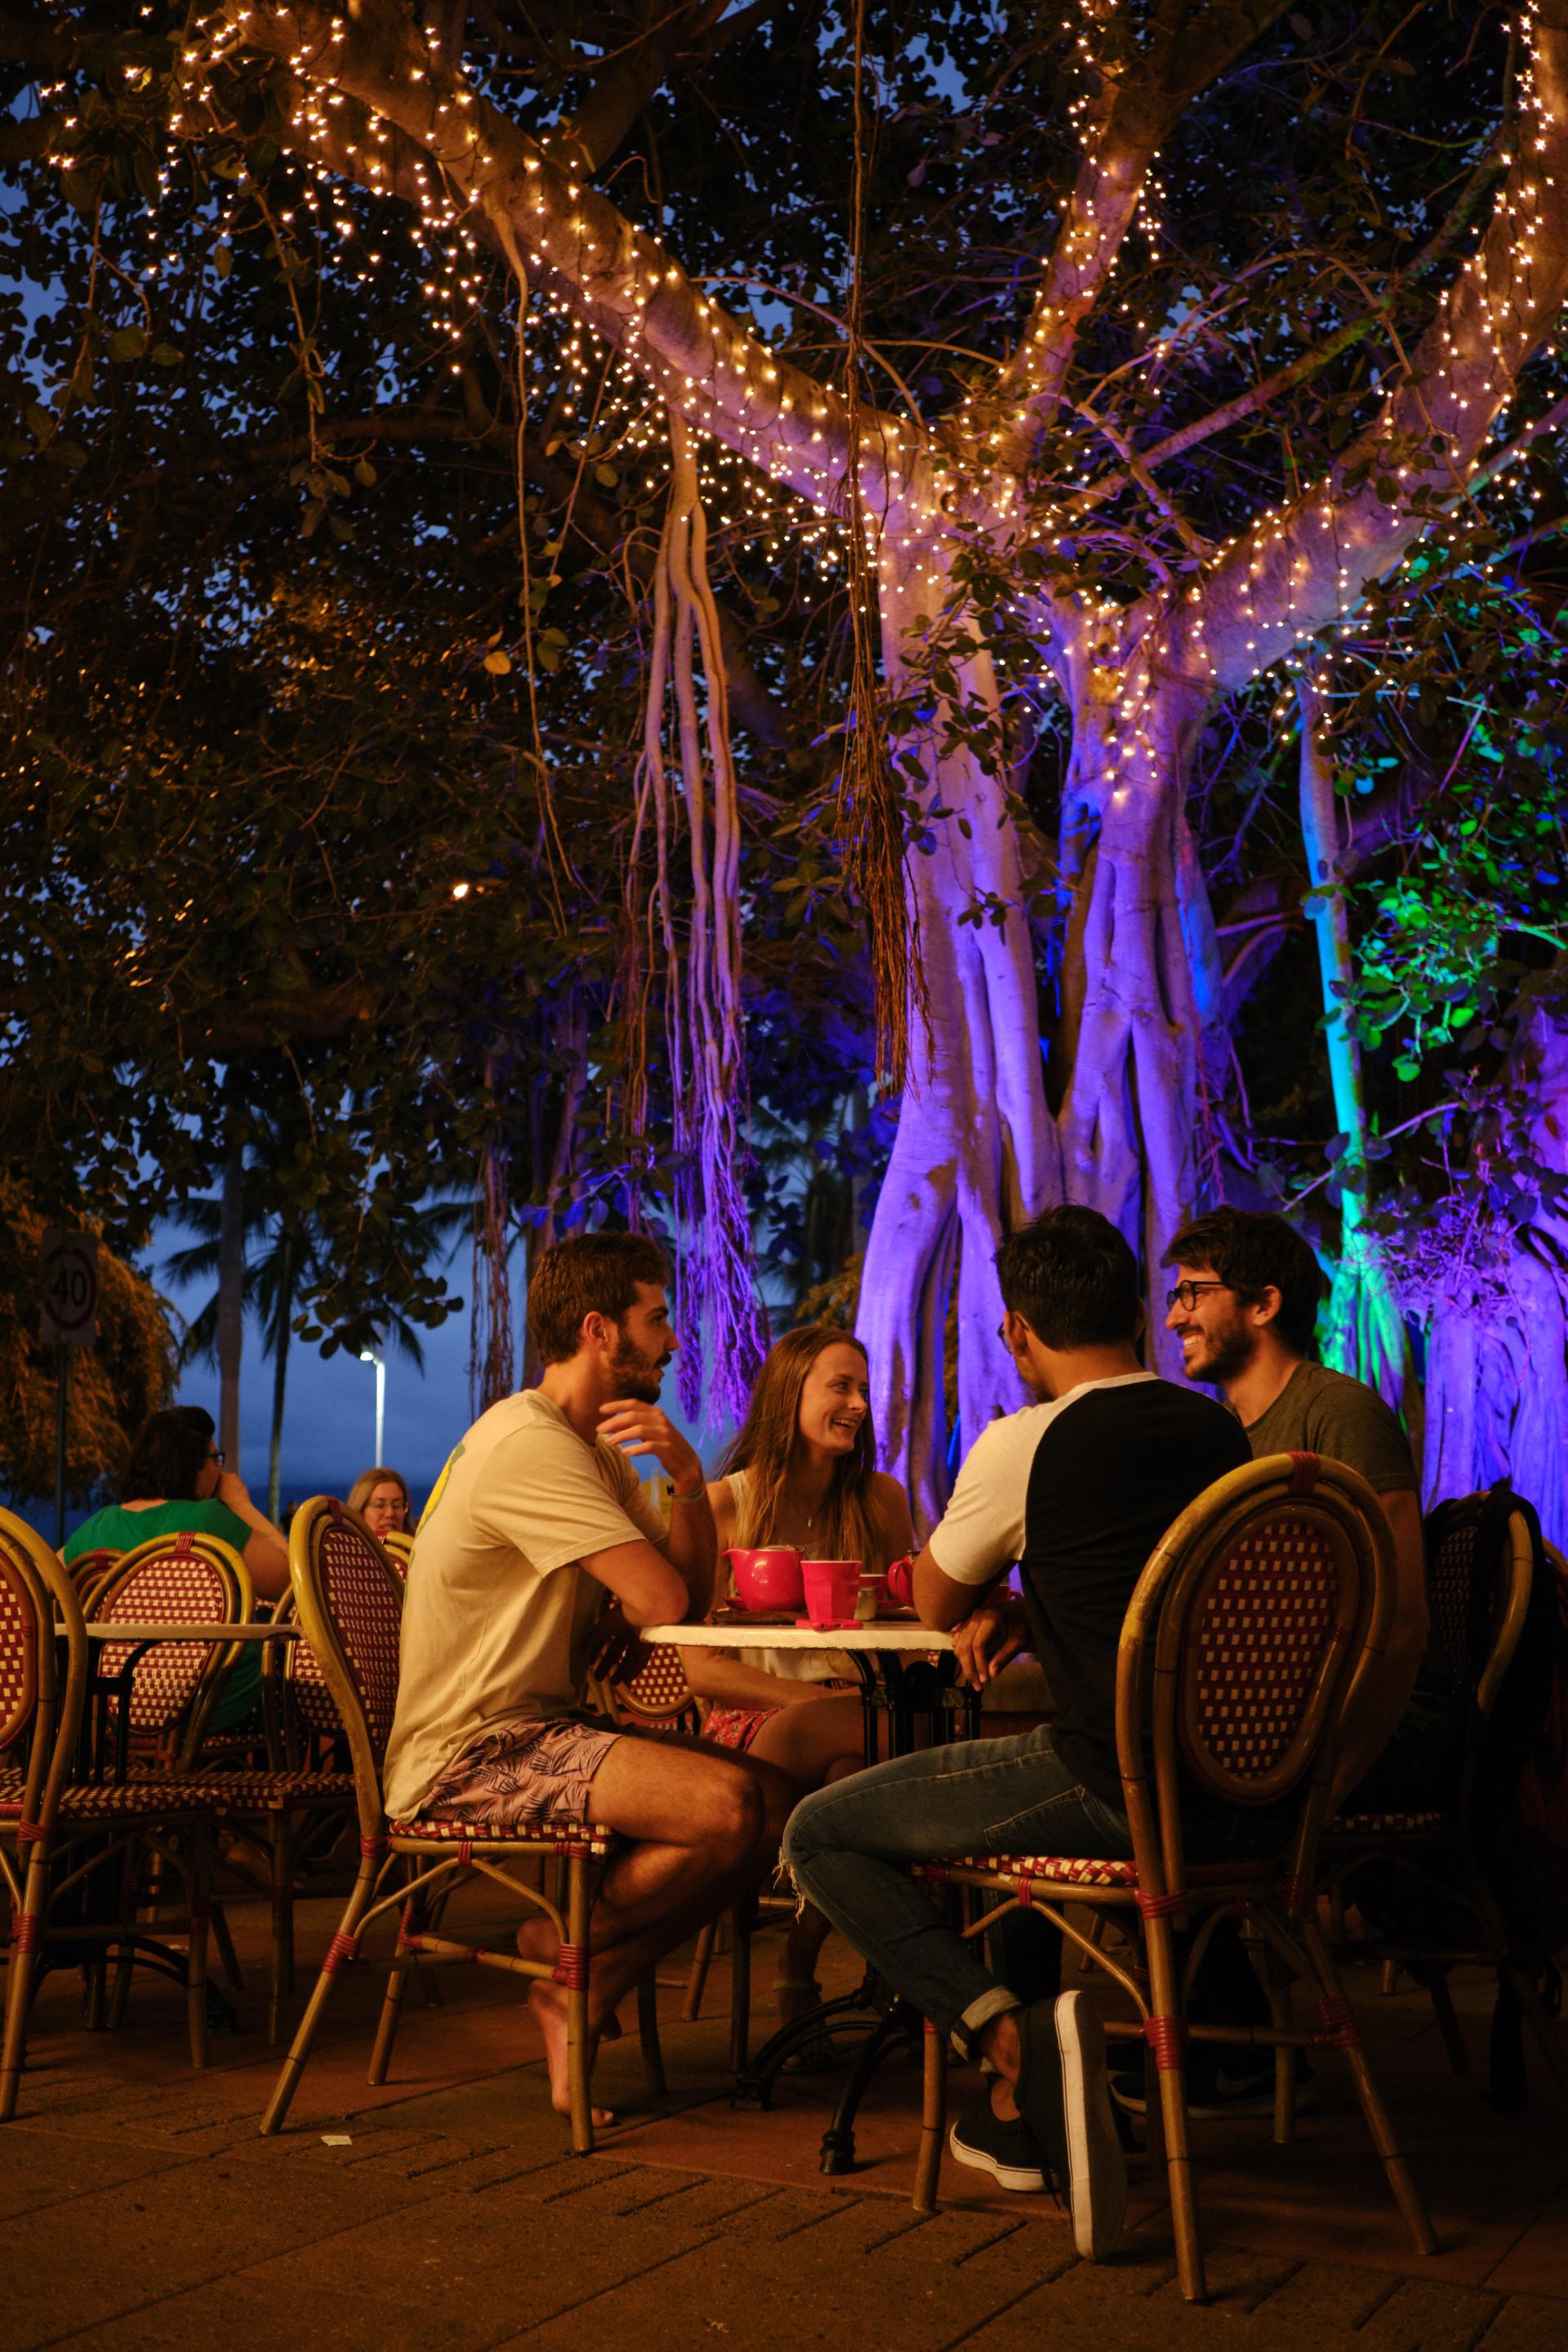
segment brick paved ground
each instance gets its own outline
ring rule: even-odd
[[[1198,2310],[1179,2299],[1158,2183],[1137,2179],[1129,2248],[1112,2265],[1085,2266],[1039,2200],[982,2196],[949,2166],[941,2215],[920,2221],[908,2204],[916,2094],[912,2069],[890,2067],[866,2115],[862,2170],[839,2186],[822,2181],[814,2164],[827,2085],[792,2084],[768,2116],[734,2115],[723,2095],[725,1969],[716,1969],[708,2018],[682,2027],[676,1990],[666,1994],[669,2103],[657,2115],[641,2103],[635,2042],[606,2052],[598,2090],[616,2101],[623,2121],[594,2159],[572,2161],[546,2103],[534,2040],[512,1983],[472,1971],[447,1977],[441,2008],[409,2001],[392,2084],[375,2093],[363,2080],[378,1981],[353,1978],[282,2138],[263,2143],[255,2127],[277,2059],[263,2042],[258,1918],[237,1910],[238,1942],[254,1980],[239,2001],[242,2034],[216,2042],[214,2069],[194,2077],[184,2063],[178,1994],[142,1982],[121,2035],[86,2037],[68,1979],[45,1986],[19,2118],[0,2131],[0,2352],[58,2344],[116,2352],[305,2347],[590,2352],[618,2342],[651,2352],[834,2346],[840,2352],[1033,2352],[1047,2340],[1083,2352],[1562,2352],[1568,2344],[1568,2131],[1543,2090],[1523,2117],[1492,2116],[1477,2081],[1447,2076],[1418,1995],[1357,1997],[1410,2156],[1436,2214],[1444,2250],[1429,2263],[1410,2250],[1335,2075],[1294,2150],[1273,2149],[1264,2126],[1231,2124],[1200,2134],[1200,2184],[1214,2301]],[[301,1959],[320,1956],[331,1906],[303,1906]],[[1479,1981],[1462,2004],[1480,2064],[1485,2008]]]

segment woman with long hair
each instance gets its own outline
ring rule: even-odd
[[[837,1328],[818,1322],[786,1332],[773,1347],[756,1380],[745,1421],[708,1489],[721,1550],[787,1545],[807,1558],[859,1559],[867,1573],[880,1573],[913,1547],[909,1499],[897,1479],[876,1470],[867,1356],[859,1342]],[[704,1734],[781,1769],[803,1795],[864,1766],[862,1712],[858,1696],[823,1691],[820,1676],[835,1673],[831,1654],[763,1652],[760,1664],[704,1648],[680,1653],[690,1688],[710,1703]],[[809,1908],[792,1930],[778,1986],[780,2016],[787,2021],[819,1997],[813,1972],[827,1923]]]

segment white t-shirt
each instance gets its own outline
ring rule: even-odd
[[[446,1768],[461,1751],[506,1722],[565,1715],[582,1704],[588,1668],[588,1637],[606,1590],[580,1569],[580,1559],[642,1537],[664,1548],[667,1531],[629,1457],[608,1443],[587,1444],[575,1433],[562,1410],[536,1390],[504,1398],[486,1412],[452,1452],[421,1518],[408,1573],[402,1629],[399,1694],[383,1774],[386,1808],[393,1819],[412,1819]]]
[[[954,1582],[983,1587],[1023,1557],[1028,1483],[1036,1454],[1047,1429],[1079,1399],[1096,1391],[1128,1387],[1157,1378],[1155,1374],[1141,1371],[1081,1383],[1062,1397],[1022,1409],[990,1423],[965,1456],[944,1515],[929,1539],[934,1563]]]

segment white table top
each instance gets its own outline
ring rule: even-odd
[[[269,1622],[233,1624],[198,1621],[185,1622],[97,1620],[87,1622],[85,1629],[88,1639],[103,1642],[261,1642],[273,1640],[292,1641],[300,1638],[300,1628],[295,1623],[276,1624]]]
[[[641,1628],[641,1640],[649,1643],[722,1649],[859,1652],[930,1653],[952,1650],[951,1636],[923,1626],[915,1621],[868,1622],[819,1629],[738,1615],[712,1624],[667,1624]]]

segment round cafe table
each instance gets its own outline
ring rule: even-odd
[[[886,1752],[893,1757],[913,1751],[918,1723],[926,1721],[930,1745],[979,1735],[979,1696],[958,1686],[951,1637],[921,1625],[910,1613],[820,1628],[797,1623],[794,1617],[722,1612],[712,1623],[657,1625],[641,1629],[647,1643],[745,1653],[793,1650],[848,1655],[859,1679],[867,1764],[875,1764],[881,1752],[879,1722],[888,1725]],[[853,2060],[821,2147],[819,2164],[825,2175],[847,2173],[855,2163],[854,2123],[861,2097],[887,2053],[920,2042],[923,2021],[869,1969],[855,1991],[821,2002],[774,2033],[746,2063],[734,2085],[733,2104],[766,2110],[778,2073],[796,2052],[826,2042]]]

